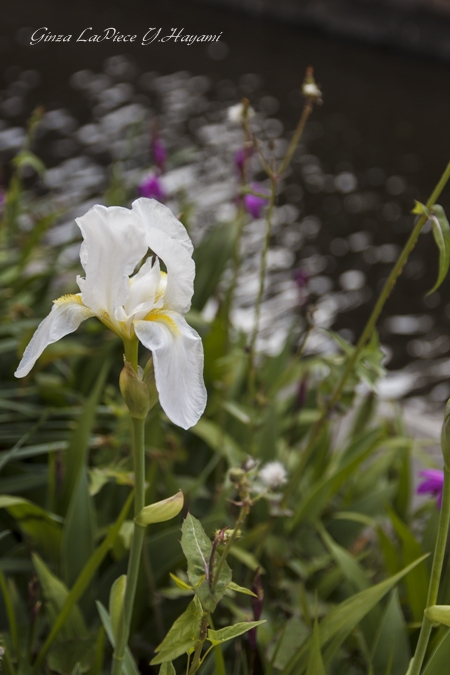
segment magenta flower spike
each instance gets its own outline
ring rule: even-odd
[[[164,202],[166,198],[166,194],[161,181],[159,177],[155,173],[148,176],[139,184],[138,188],[139,196],[147,198],[154,198],[160,202]]]
[[[252,194],[246,194],[244,197],[244,207],[247,212],[255,219],[260,218],[264,208],[269,200],[270,196],[269,190],[268,190],[257,183],[253,183],[250,188],[255,192],[267,195],[267,197],[259,196]]]
[[[425,480],[418,486],[417,491],[418,494],[424,494],[428,493],[438,498],[437,499],[437,505],[440,510],[442,503],[442,496],[444,480],[444,473],[442,470],[432,469],[427,469],[420,472],[420,474]]]
[[[235,152],[234,157],[234,162],[240,176],[243,176],[245,163],[250,159],[253,153],[253,148],[242,147]]]

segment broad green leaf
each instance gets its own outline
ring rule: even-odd
[[[57,617],[52,623],[52,629],[43,646],[36,661],[36,668],[41,667],[49,649],[71,615],[72,611],[78,600],[83,594],[90,583],[96,571],[99,567],[110,549],[113,545],[117,536],[130,508],[134,495],[132,491],[126,501],[115,523],[111,528],[100,546],[95,550],[90,559],[86,564],[69,593]]]
[[[351,597],[332,610],[320,623],[320,642],[325,665],[332,658],[350,633],[361,621],[403,577],[424,561],[427,556],[423,556],[397,574],[386,580]],[[306,667],[305,660],[311,647],[311,640],[308,640],[296,653],[282,671],[282,675],[302,675]]]
[[[408,594],[408,598],[412,612],[415,621],[420,622],[422,619],[427,600],[427,594],[429,583],[429,575],[426,565],[415,568],[405,581]],[[388,505],[386,509],[397,535],[400,539],[403,564],[406,565],[410,563],[423,553],[421,546],[414,537],[410,529],[397,515]]]
[[[332,471],[331,475],[325,476],[312,484],[306,491],[297,508],[294,517],[288,525],[289,530],[292,531],[302,520],[309,521],[316,519],[342,484],[346,478],[352,474],[355,470],[366,458],[372,454],[374,450],[380,443],[384,437],[384,432],[378,429],[372,430],[361,439],[355,448],[353,443],[350,456],[340,463],[339,468],[335,467]]]
[[[155,650],[157,654],[151,662],[151,665],[156,665],[171,661],[184,653],[188,653],[195,649],[200,637],[200,630],[203,613],[202,606],[196,595],[188,606],[186,610],[173,624],[163,641]]]
[[[92,428],[95,420],[96,408],[103,390],[106,377],[110,367],[109,360],[103,366],[101,370],[91,394],[84,404],[83,408],[78,420],[77,426],[70,439],[65,458],[65,477],[61,507],[64,514],[69,506],[72,494],[76,488],[80,475],[86,462],[86,454],[89,447],[89,442]]]
[[[37,576],[41,587],[51,626],[55,623],[57,617],[67,600],[69,592],[64,583],[53,574],[38,555],[35,553],[32,557]],[[75,604],[71,610],[61,631],[60,635],[62,640],[72,640],[87,638],[87,630],[82,616],[80,611]]]
[[[261,621],[241,622],[216,631],[209,629],[207,635],[207,640],[211,642],[215,646],[241,635],[258,626],[266,622],[265,620],[259,620]]]
[[[392,592],[390,600],[387,606],[372,647],[372,659],[373,675],[395,675],[398,673],[406,673],[411,656],[410,651],[408,631],[398,598],[398,590],[396,589]]]
[[[388,536],[380,525],[377,525],[376,529],[379,540],[380,548],[384,558],[387,572],[391,575],[393,575],[397,573],[401,567],[401,565],[395,545],[390,536]]]
[[[12,599],[5,579],[2,572],[0,570],[0,588],[2,592],[7,617],[11,636],[11,639],[17,659],[19,655],[19,643],[17,623]]]
[[[214,592],[212,592],[210,584],[210,561],[212,554],[212,544],[199,521],[189,513],[182,524],[182,532],[181,545],[188,563],[188,578],[205,610],[213,612],[217,603],[222,597],[231,579],[231,571],[226,561],[221,570],[220,577],[216,580],[214,576],[217,565],[217,556],[212,570],[214,581]]]
[[[80,637],[75,639],[67,640],[54,644],[48,655],[48,665],[51,670],[64,675],[73,672],[78,664],[78,672],[83,673],[90,669],[95,657],[96,638],[89,638],[81,639]]]
[[[434,286],[426,295],[429,295],[438,289],[446,277],[450,263],[450,227],[443,208],[436,203],[432,208],[431,222],[434,238],[439,250],[439,268],[437,280]]]
[[[162,664],[160,669],[159,671],[159,675],[176,675],[176,671],[172,663],[173,662],[167,662]]]
[[[112,629],[111,620],[107,611],[100,601],[96,601],[97,608],[103,625],[113,649],[115,646],[115,641]],[[127,646],[122,668],[124,675],[139,675],[139,672],[133,657],[128,647]]]
[[[294,656],[303,643],[309,638],[310,632],[307,628],[305,623],[296,616],[294,616],[286,622],[277,641],[271,660],[271,667],[270,674],[274,668],[281,670],[285,667]]]
[[[244,587],[242,587],[235,583],[231,581],[228,585],[228,589],[233,591],[236,592],[248,595],[255,597],[259,597],[257,595],[250,590]]]
[[[364,571],[355,558],[345,549],[336,543],[321,524],[317,523],[318,530],[324,542],[334,559],[336,563],[340,568],[344,576],[353,588],[352,590],[361,591],[367,588],[370,584]]]
[[[306,675],[326,675],[326,673],[321,653],[320,634],[318,623],[316,619],[314,626],[311,646]]]
[[[61,546],[61,565],[64,579],[68,586],[71,587],[94,551],[95,525],[95,512],[90,494],[88,485],[86,467],[82,467],[77,483],[74,487],[64,523]]]
[[[119,625],[124,603],[124,599],[126,586],[127,576],[123,574],[115,580],[111,587],[109,599],[109,613],[111,620],[111,624],[114,637],[118,636]]]
[[[229,553],[239,561],[251,570],[255,572],[258,568],[262,574],[265,571],[258,560],[254,555],[254,554],[239,546],[234,544],[231,548]]]
[[[204,306],[209,298],[213,295],[226,265],[232,254],[239,225],[235,222],[226,222],[217,226],[209,233],[195,250],[193,256],[196,266],[196,274],[194,284],[193,309],[201,310]]]
[[[181,489],[178,493],[168,498],[144,507],[134,519],[137,524],[144,527],[150,524],[164,522],[170,520],[178,515],[182,509],[184,504],[184,497]]]
[[[102,675],[103,669],[105,646],[105,639],[106,633],[102,624],[98,630],[97,635],[95,651],[94,660],[91,668],[88,675]]]
[[[450,631],[449,629],[431,656],[423,672],[423,675],[443,675],[448,672],[450,660]]]
[[[350,587],[352,592],[356,592],[364,590],[370,586],[370,584],[365,572],[358,562],[349,552],[334,541],[319,521],[317,525],[318,530],[325,544],[329,550],[347,582]],[[370,644],[379,624],[381,614],[378,607],[374,607],[372,611],[362,620],[362,628],[367,641]]]
[[[40,507],[23,498],[7,495],[0,495],[0,508],[5,508],[18,523],[21,529],[44,554],[49,559],[56,563],[59,563],[59,553],[61,546],[61,524],[62,520],[57,516],[48,512]]]

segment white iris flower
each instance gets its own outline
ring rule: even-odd
[[[174,423],[185,429],[194,425],[203,413],[206,403],[206,391],[203,380],[203,349],[200,337],[187,323],[183,316],[190,308],[196,266],[192,258],[193,246],[186,230],[167,207],[152,199],[141,198],[132,203],[132,208],[95,206],[80,218],[76,219],[84,240],[81,246],[80,257],[86,278],[76,277],[81,293],[62,296],[55,301],[51,312],[38,327],[24,354],[15,375],[20,378],[26,376],[46,347],[72,332],[86,319],[96,316],[126,342],[138,340],[152,352],[156,383],[162,408]],[[130,276],[150,250],[156,257],[148,257],[137,273]],[[167,272],[160,271],[159,258],[164,262]]]

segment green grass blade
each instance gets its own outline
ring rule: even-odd
[[[132,491],[126,501],[117,520],[100,546],[94,552],[84,567],[71,590],[62,608],[53,625],[53,627],[42,648],[36,661],[36,669],[40,668],[43,664],[46,655],[69,615],[73,606],[75,605],[88,586],[93,576],[112,546],[127,515],[133,500],[133,496],[134,492]]]
[[[12,601],[9,593],[5,578],[2,572],[0,570],[0,588],[2,592],[3,597],[11,635],[11,639],[13,644],[16,657],[18,658],[20,653],[19,644],[17,624]]]

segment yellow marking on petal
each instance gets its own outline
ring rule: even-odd
[[[159,300],[163,297],[167,284],[167,273],[166,273],[162,271],[160,273],[160,281],[157,289],[155,295],[155,300],[154,298],[155,303],[160,301]]]
[[[176,335],[180,335],[180,330],[173,319],[161,310],[151,310],[144,318],[144,320],[151,321],[159,321],[167,324],[168,328]]]
[[[81,305],[83,305],[84,304],[82,300],[81,294],[66,294],[54,300],[53,303],[58,306],[60,306],[69,303],[77,303]]]

